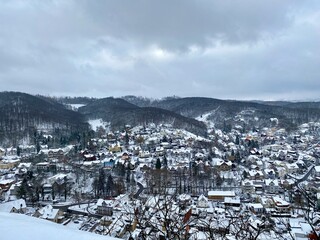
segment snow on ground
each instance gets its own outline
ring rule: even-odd
[[[68,206],[74,203],[71,201],[59,201],[59,202],[54,204],[55,207],[61,207]]]
[[[47,123],[45,122],[43,122],[39,124],[35,124],[37,125],[35,126],[38,131],[41,131],[46,132],[54,129],[55,127],[56,126],[52,123],[47,122]]]
[[[94,120],[89,120],[88,122],[90,125],[92,129],[92,130],[96,130],[97,128],[101,126],[107,130],[106,127],[107,126],[111,125],[110,124],[109,122],[105,122],[101,119],[92,119]]]
[[[81,225],[83,222],[81,222],[75,223],[74,221],[70,221],[66,226],[66,227],[71,229],[78,230],[80,229]]]
[[[85,204],[76,205],[69,207],[70,210],[74,210],[80,212],[87,213],[88,204],[87,203]]]
[[[83,104],[66,104],[70,106],[72,106],[70,107],[74,110],[78,110],[78,108],[85,106],[87,105]]]
[[[0,224],[1,239],[10,239],[29,240],[29,239],[36,240],[40,240],[44,239],[49,240],[68,240],[72,239],[83,240],[97,240],[102,239],[107,240],[118,239],[113,237],[103,236],[78,230],[71,229],[59,224],[53,223],[46,220],[36,218],[20,214],[8,213],[0,213],[0,218],[1,226]]]
[[[186,136],[188,138],[192,138],[199,141],[208,141],[206,142],[210,141],[209,139],[199,136],[185,130],[181,130],[183,129],[179,130],[180,132],[184,134],[184,136]]]
[[[216,112],[220,107],[216,108],[216,109],[201,115],[196,118],[196,120],[204,122],[208,127],[213,128],[214,128],[214,123],[210,120],[209,119],[210,116],[215,114]]]
[[[210,111],[210,112],[203,114],[197,117],[196,120],[206,122],[208,121],[208,117],[212,115],[214,111]]]

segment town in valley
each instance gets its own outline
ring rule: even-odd
[[[20,214],[53,222],[68,228],[123,239],[310,239],[318,239],[320,232],[320,141],[320,122],[313,121],[297,124],[291,128],[284,127],[276,117],[265,118],[262,124],[254,107],[250,107],[234,113],[232,117],[224,120],[217,126],[211,117],[219,113],[219,108],[204,112],[194,119],[204,124],[205,132],[200,134],[187,128],[175,126],[173,122],[142,121],[139,125],[125,124],[115,127],[104,119],[88,119],[89,126],[88,131],[78,135],[73,139],[59,133],[59,127],[51,128],[44,124],[40,124],[21,141],[4,141],[0,149],[0,213]],[[80,112],[85,104],[64,104],[68,111]]]

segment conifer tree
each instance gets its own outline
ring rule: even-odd
[[[158,158],[156,162],[156,169],[161,169],[161,162],[159,158]]]

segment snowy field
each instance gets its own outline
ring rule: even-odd
[[[31,240],[43,240],[41,239],[49,240],[68,240],[72,239],[83,240],[97,240],[102,239],[107,240],[118,239],[113,237],[103,236],[78,230],[71,229],[65,226],[50,222],[46,220],[39,219],[32,217],[20,214],[8,213],[4,213],[0,212],[0,227],[1,239]]]
[[[87,105],[83,104],[69,104],[67,105],[71,106],[72,109],[77,110],[78,110],[78,108],[85,106]]]
[[[92,120],[89,120],[88,122],[90,125],[92,130],[96,130],[98,127],[102,127],[106,129],[107,131],[106,127],[110,125],[110,123],[106,122],[105,122],[101,119],[96,119]]]

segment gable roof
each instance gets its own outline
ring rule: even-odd
[[[5,212],[10,213],[14,207],[17,211],[18,210],[25,208],[26,208],[26,203],[24,199],[20,199],[16,200],[0,204],[0,212]]]
[[[51,220],[55,219],[57,217],[59,210],[60,209],[55,209],[51,206],[53,205],[48,205],[44,207],[38,210],[38,211],[41,215],[40,218]]]

